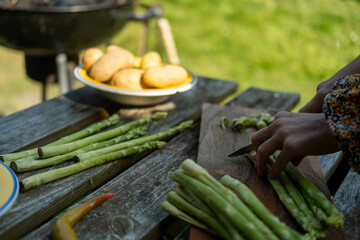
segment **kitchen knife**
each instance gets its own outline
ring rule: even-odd
[[[237,149],[228,155],[228,157],[232,157],[242,155],[251,151],[252,150],[254,150],[254,148],[252,144],[253,143],[249,143],[245,145],[244,145],[241,147]]]

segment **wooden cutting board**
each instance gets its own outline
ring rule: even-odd
[[[266,178],[259,177],[253,164],[248,160],[246,156],[241,156],[229,158],[227,156],[230,152],[243,145],[250,142],[250,137],[257,130],[254,128],[250,128],[241,133],[232,130],[231,120],[242,115],[249,116],[269,111],[255,109],[230,107],[211,104],[203,104],[202,113],[197,163],[209,171],[211,175],[218,179],[227,174],[245,183],[257,196],[272,213],[279,217],[279,219],[291,227],[300,231],[302,230],[296,222],[281,203],[272,187],[268,182]],[[304,174],[330,199],[330,195],[327,186],[324,175],[317,157],[311,156],[304,159],[299,167]],[[214,237],[192,226],[190,233],[190,239],[214,239]],[[328,239],[343,239],[341,230],[330,229],[330,233]],[[222,116],[226,116],[230,121],[228,128],[224,130],[219,123]]]

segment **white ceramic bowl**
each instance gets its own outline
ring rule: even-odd
[[[179,86],[163,89],[152,89],[140,91],[134,91],[121,89],[104,83],[99,82],[89,77],[86,72],[82,65],[78,65],[74,70],[74,74],[77,79],[86,85],[91,87],[97,90],[106,97],[116,102],[124,105],[139,106],[145,106],[157,104],[165,101],[175,94],[179,92],[184,92],[189,90],[196,85],[197,81],[197,77],[192,73],[188,70],[188,79],[186,84]]]

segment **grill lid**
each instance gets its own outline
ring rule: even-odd
[[[0,9],[5,10],[20,11],[43,12],[51,12],[55,13],[68,12],[80,12],[111,8],[130,3],[135,2],[131,0],[0,0]]]

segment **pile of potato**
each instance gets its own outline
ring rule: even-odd
[[[149,52],[142,57],[136,57],[129,51],[117,46],[111,45],[107,47],[105,54],[100,48],[90,48],[85,51],[83,57],[83,67],[87,72],[88,76],[97,81],[128,90],[133,90],[137,91],[141,90],[157,88],[166,88],[186,82],[189,73],[182,66],[163,63],[160,55],[156,52]]]

